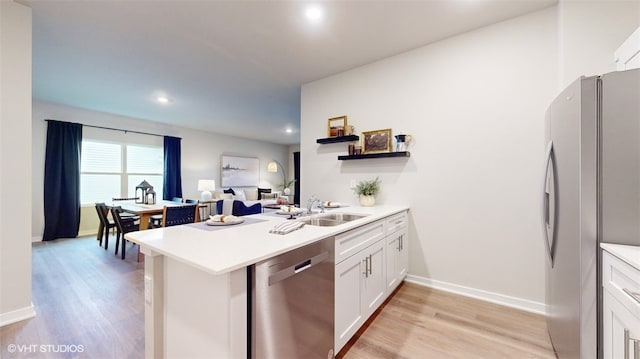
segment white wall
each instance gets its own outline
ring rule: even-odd
[[[544,311],[544,251],[541,238],[539,210],[540,173],[542,164],[544,113],[549,103],[562,88],[580,75],[598,74],[615,70],[613,52],[640,23],[640,2],[591,2],[571,1],[528,15],[484,28],[305,85],[302,90],[302,202],[314,192],[324,199],[357,203],[349,187],[349,181],[381,177],[383,184],[377,202],[411,205],[412,226],[411,231],[410,278],[426,284],[538,312]],[[346,154],[347,144],[319,145],[314,140],[325,136],[327,118],[347,114],[358,131],[391,128],[394,133],[408,133],[414,136],[410,159],[381,159],[337,162],[337,155]]]
[[[599,75],[616,70],[614,52],[631,34],[640,25],[640,1],[573,1],[561,1],[558,6],[558,13],[560,54],[559,59],[561,65],[560,70],[558,93],[581,75]]]
[[[35,240],[40,240],[44,229],[43,200],[44,161],[46,138],[46,123],[43,119],[51,119],[159,134],[181,137],[183,198],[199,198],[200,194],[197,190],[197,180],[202,179],[215,179],[218,191],[220,187],[220,162],[222,154],[227,154],[259,158],[261,170],[260,175],[260,186],[274,188],[282,181],[281,173],[270,173],[266,171],[267,163],[274,158],[285,166],[289,163],[289,153],[288,146],[228,136],[168,125],[106,113],[92,111],[46,102],[33,100],[33,190],[32,213],[33,221],[32,232]],[[123,141],[131,138],[151,144],[163,145],[162,138],[83,127],[83,136]]]
[[[556,8],[546,10],[462,35],[303,86],[302,93],[302,127],[303,197],[308,197],[312,188],[324,200],[357,202],[349,187],[350,179],[382,178],[382,191],[377,198],[380,203],[410,205],[413,227],[410,233],[410,275],[538,302],[544,299],[544,261],[538,214],[539,204],[540,170],[542,166],[544,110],[551,100],[556,84]],[[375,159],[338,162],[335,156],[346,153],[346,144],[318,145],[314,139],[325,136],[327,118],[345,113],[358,132],[392,127],[393,133],[408,133],[414,136],[410,159]]]
[[[31,23],[32,17],[30,8],[10,1],[0,1],[0,98],[0,164],[2,171],[0,180],[0,326],[31,317],[35,315],[31,301],[31,250],[30,235],[31,219],[30,215],[31,191],[31,50],[32,38]]]

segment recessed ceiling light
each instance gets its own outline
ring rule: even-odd
[[[169,103],[169,98],[168,98],[164,96],[158,96],[156,99],[157,102],[162,103]]]
[[[294,131],[290,128],[286,128],[285,132],[287,133],[291,133]]]
[[[324,14],[323,9],[316,5],[312,5],[307,8],[305,12],[305,15],[309,21],[316,23],[322,20]]]

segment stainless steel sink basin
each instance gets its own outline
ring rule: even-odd
[[[355,220],[366,217],[367,215],[358,214],[338,213],[328,213],[330,214],[320,215],[321,219],[322,218],[330,219],[345,222],[347,222]]]
[[[328,214],[322,214],[311,217],[302,218],[299,220],[305,223],[305,224],[324,227],[329,226],[334,226],[338,225],[362,218],[368,215],[353,214],[341,213],[330,213]]]
[[[340,221],[332,219],[329,219],[321,217],[313,217],[315,218],[310,218],[300,219],[301,222],[303,222],[308,225],[327,227],[328,226],[334,226],[346,223],[345,221]]]

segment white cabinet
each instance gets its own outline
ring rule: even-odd
[[[337,351],[354,335],[359,328],[383,301],[385,297],[384,241],[381,239],[335,266],[335,347]]]
[[[387,268],[386,276],[387,290],[390,294],[399,285],[407,274],[408,264],[408,238],[406,230],[401,230],[386,237],[387,248],[386,249],[386,270]]]
[[[384,241],[380,240],[372,245],[363,252],[365,255],[363,261],[365,268],[362,280],[364,305],[364,316],[365,320],[381,305],[386,298],[385,274],[385,248]]]
[[[603,251],[603,268],[602,272],[603,278],[603,349],[605,359],[640,359],[640,270],[636,269],[608,252]]]
[[[344,233],[336,236],[335,263],[335,349],[337,353],[395,289],[407,274],[408,262],[408,247],[407,224],[408,218],[406,211]]]
[[[616,64],[616,69],[619,71],[640,68],[640,26],[614,53]]]
[[[391,294],[407,275],[408,265],[408,216],[406,212],[402,212],[386,219],[385,227],[386,239],[386,275],[387,295]]]

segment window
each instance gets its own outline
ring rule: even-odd
[[[93,140],[82,140],[81,167],[81,204],[85,205],[100,202],[110,202],[113,197],[135,197],[135,187],[144,180],[148,182],[153,186],[158,198],[162,198],[163,174],[163,148],[156,146],[146,146],[120,143],[104,142]]]

